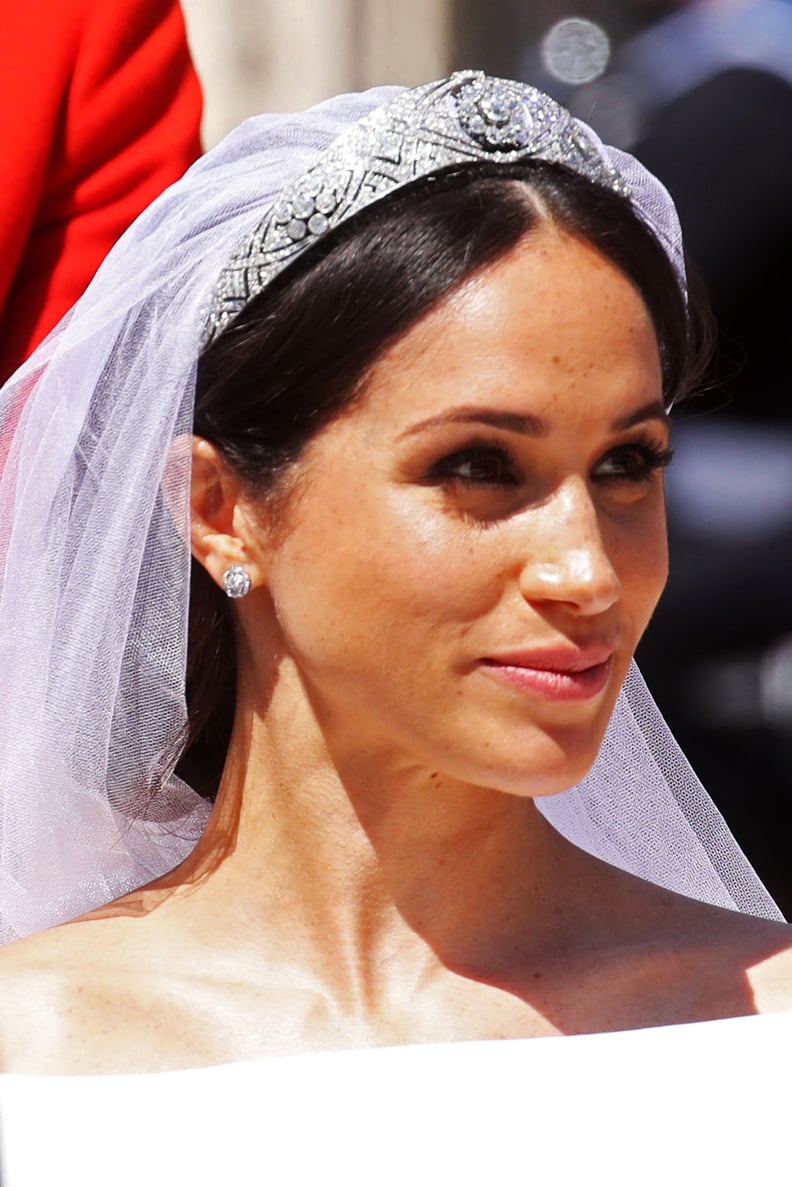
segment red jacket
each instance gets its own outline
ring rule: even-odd
[[[177,0],[18,0],[5,6],[0,41],[0,141],[2,180],[0,187],[0,382],[10,375],[81,294],[107,251],[140,211],[199,155],[200,88],[188,54],[183,19]]]

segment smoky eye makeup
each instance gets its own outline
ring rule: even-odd
[[[670,465],[673,458],[673,450],[657,441],[648,438],[621,443],[609,450],[595,466],[591,475],[595,481],[647,482],[653,475],[664,470]]]
[[[520,484],[522,476],[516,461],[508,450],[491,442],[472,442],[459,449],[448,452],[431,464],[426,471],[424,479],[428,484],[459,484],[471,487],[500,488],[511,488]]]
[[[509,450],[501,445],[483,441],[470,443],[461,448],[447,452],[428,467],[423,480],[431,484],[458,483],[472,487],[508,488],[517,486],[524,478],[520,466]],[[646,482],[654,474],[667,468],[674,457],[672,449],[653,439],[641,439],[621,443],[606,452],[592,469],[592,479],[598,481]]]

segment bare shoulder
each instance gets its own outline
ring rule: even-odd
[[[124,899],[109,909],[0,948],[0,1072],[39,1075],[77,1075],[155,1072],[249,1059],[252,1041],[272,1033],[276,1015],[271,1004],[265,1014],[268,1028],[260,1025],[267,985],[259,964],[242,967],[226,950],[155,911],[134,913]],[[275,1002],[283,1007],[284,993]]]
[[[727,908],[711,905],[655,886],[618,871],[618,877],[625,890],[621,900],[630,907],[626,915],[618,915],[622,930],[616,938],[628,937],[615,951],[625,959],[615,965],[622,980],[631,960],[640,974],[640,994],[659,996],[665,1021],[702,1021],[713,1018],[792,1011],[792,926],[783,921],[760,918]]]
[[[756,954],[756,958],[748,969],[748,977],[753,991],[757,1012],[762,1013],[772,1013],[792,1010],[792,925],[776,925],[779,929],[775,943],[768,946],[767,950]]]
[[[702,924],[700,953],[716,978],[722,981],[738,973],[744,981],[747,1002],[751,1011],[762,1014],[792,1010],[792,925],[782,921],[762,919],[724,909],[704,907],[701,913]]]
[[[135,988],[128,957],[127,920],[109,918],[73,922],[3,946],[0,958],[0,1071],[55,1075],[67,1069],[63,1055],[68,1051],[68,1070],[92,1071],[98,1034],[112,1035],[123,1011],[130,1027],[134,1014]]]
[[[57,1043],[57,1036],[52,1032],[58,1029],[64,1010],[64,999],[68,996],[75,955],[61,933],[66,930],[59,928],[30,938],[8,943],[0,951],[0,1072],[27,1071],[28,1063],[35,1068],[46,1049]],[[20,1062],[19,1053],[24,1050],[26,1061]]]

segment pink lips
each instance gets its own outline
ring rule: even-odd
[[[562,701],[581,701],[593,697],[603,690],[608,680],[612,664],[613,648],[598,644],[592,644],[582,647],[562,647],[531,651],[515,651],[483,660],[483,670],[497,681],[547,700]]]

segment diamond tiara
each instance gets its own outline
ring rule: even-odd
[[[340,135],[307,172],[284,189],[272,207],[239,246],[223,270],[211,300],[203,344],[212,342],[265,286],[318,238],[375,202],[418,179],[449,167],[478,161],[513,162],[535,159],[559,164],[629,197],[628,187],[584,127],[550,97],[525,84],[485,76],[482,72],[464,71],[444,80],[403,92]]]

